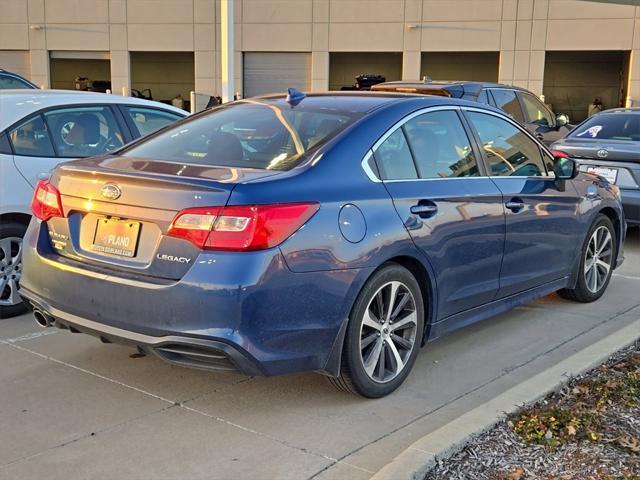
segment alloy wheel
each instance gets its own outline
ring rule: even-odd
[[[598,293],[606,283],[609,274],[612,267],[613,257],[613,240],[610,230],[605,226],[599,226],[593,233],[589,241],[584,262],[584,269],[585,283],[589,291],[593,293]]]
[[[393,281],[385,284],[374,294],[369,303],[362,319],[360,331],[360,349],[362,364],[367,375],[376,382],[385,383],[395,378],[404,368],[415,346],[418,321],[415,300],[412,293],[404,283],[397,281]]]
[[[22,239],[18,237],[8,237],[0,239],[0,306],[13,306],[22,303],[22,299],[18,293],[20,280],[22,271]]]

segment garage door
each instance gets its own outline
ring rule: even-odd
[[[249,97],[271,93],[283,93],[291,86],[303,91],[308,91],[311,87],[311,53],[244,52],[244,97]]]
[[[344,86],[353,86],[358,75],[365,74],[382,75],[388,81],[400,80],[402,72],[402,52],[362,52],[358,53],[346,52],[330,52],[329,80],[329,90],[339,90]]]
[[[565,113],[569,115],[573,123],[583,120],[587,116],[589,104],[597,97],[601,98],[606,109],[618,107],[626,95],[625,88],[627,83],[629,62],[629,53],[617,51],[600,51],[566,52],[548,51],[545,56],[544,93],[546,102],[551,105],[556,113]]]
[[[499,52],[422,52],[421,77],[428,76],[435,80],[460,80],[498,82],[499,58]]]

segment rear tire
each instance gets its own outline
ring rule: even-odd
[[[610,281],[617,257],[617,239],[615,230],[611,221],[607,216],[599,214],[589,231],[581,251],[581,257],[576,274],[577,280],[574,288],[561,290],[557,292],[563,298],[582,303],[592,302],[600,298],[606,290]]]
[[[387,395],[397,389],[404,381],[413,367],[421,345],[424,326],[424,307],[422,294],[418,283],[410,271],[394,262],[385,265],[368,280],[359,295],[351,312],[344,342],[341,365],[341,371],[338,377],[329,377],[330,383],[340,390],[360,395],[369,398],[378,398]]]
[[[22,272],[22,264],[21,260],[22,250],[22,241],[28,225],[16,222],[4,222],[0,224],[0,319],[8,318],[22,314],[27,311],[27,306],[22,300],[18,293],[19,287],[19,282]]]

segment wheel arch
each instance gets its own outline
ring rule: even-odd
[[[420,288],[425,309],[424,330],[421,346],[424,346],[429,337],[430,329],[435,317],[436,307],[436,298],[435,282],[428,269],[422,261],[417,257],[403,252],[387,259],[376,268],[370,272],[362,282],[363,287],[369,279],[383,267],[392,263],[402,266],[408,270],[416,279]],[[349,315],[341,326],[325,366],[319,373],[333,377],[338,376],[340,372],[346,329],[352,311],[355,305],[355,301],[360,291],[356,295],[349,311]]]
[[[619,237],[622,230],[621,219],[619,214],[615,210],[615,209],[609,206],[607,206],[601,209],[600,209],[598,213],[607,216],[612,222],[616,230],[617,236]],[[621,240],[618,237],[618,242]]]
[[[26,225],[28,225],[31,219],[31,215],[25,213],[17,212],[6,213],[0,214],[0,223],[2,224],[12,222],[20,223]]]
[[[424,345],[429,337],[429,330],[434,320],[435,310],[435,294],[434,283],[430,275],[428,270],[423,263],[415,257],[407,255],[401,255],[388,259],[384,264],[395,263],[400,265],[410,271],[419,284],[421,291],[425,310],[424,329],[423,339],[421,345]]]

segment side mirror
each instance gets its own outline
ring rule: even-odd
[[[572,179],[576,176],[577,172],[577,167],[575,162],[565,154],[559,155],[554,151],[554,159],[553,170],[555,175],[557,179],[566,180]]]
[[[560,113],[562,114],[556,114],[556,125],[557,127],[561,127],[566,125],[570,123],[570,119],[568,115],[566,114]]]

